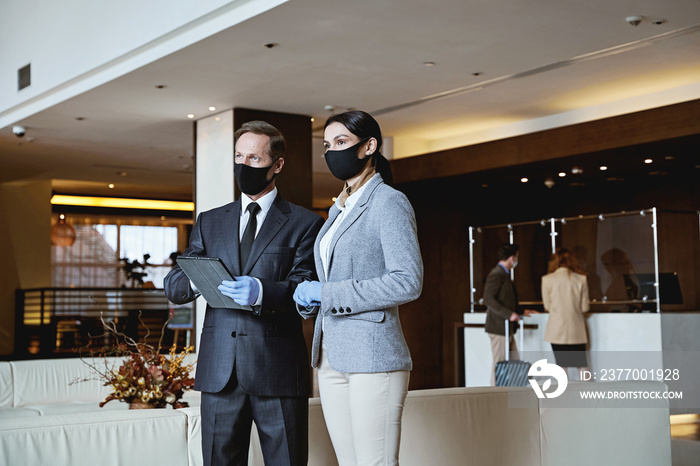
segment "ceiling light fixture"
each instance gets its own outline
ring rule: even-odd
[[[530,180],[526,177],[522,177],[520,181],[523,183],[526,183]]]
[[[279,46],[279,44],[274,42],[272,42],[264,44],[264,48],[265,47],[269,49]]]
[[[127,176],[127,172],[123,171],[119,172],[117,172],[118,177],[119,176],[123,176],[121,177]]]
[[[137,209],[160,210],[194,211],[194,202],[173,201],[141,199],[118,198],[102,197],[60,195],[56,194],[51,199],[51,205],[66,205],[90,207],[100,207],[123,208]]]
[[[315,123],[315,118],[311,117],[310,121],[313,123],[314,121]]]
[[[57,246],[72,246],[76,239],[76,231],[71,225],[66,223],[64,214],[60,214],[58,222],[51,227],[51,244]]]
[[[652,159],[648,158],[644,160],[644,163],[646,164],[650,164],[654,161]]]
[[[427,61],[422,64],[426,67],[431,67],[435,66],[435,62],[429,61]]]
[[[192,119],[196,118],[195,117],[195,115],[190,113],[190,114],[187,115],[187,118]]]
[[[573,168],[572,166],[571,172],[572,174],[577,175],[583,173],[583,171],[580,167],[574,166]]]
[[[599,169],[602,171],[606,171],[608,168],[609,167],[602,165],[604,166],[600,166]]]
[[[115,185],[111,183],[108,185],[109,190],[110,189],[114,189]]]
[[[208,107],[209,111],[215,111],[216,109],[217,108],[213,106],[209,106],[211,107]]]
[[[552,177],[547,177],[544,182],[544,185],[548,188],[552,188],[555,184],[555,182]]]
[[[559,171],[558,176],[562,178],[566,176],[566,173],[564,172],[560,172]]]

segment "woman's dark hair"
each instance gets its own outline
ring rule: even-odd
[[[347,128],[350,132],[361,139],[372,137],[377,140],[377,149],[373,155],[376,170],[382,177],[385,183],[389,185],[393,185],[393,177],[389,161],[379,152],[383,142],[380,127],[376,120],[369,113],[359,110],[353,110],[347,112],[331,115],[326,122],[323,130],[331,124],[336,122],[341,124]]]

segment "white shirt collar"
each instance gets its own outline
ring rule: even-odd
[[[369,180],[355,192],[348,197],[345,201],[345,205],[343,208],[336,200],[336,206],[342,211],[346,209],[351,210],[359,199],[369,183]],[[377,172],[370,180],[375,177],[380,176]]]
[[[263,196],[256,201],[255,201],[259,206],[261,210],[258,215],[261,213],[266,215],[274,201],[277,195],[277,189],[276,186],[273,190]],[[241,215],[246,214],[246,210],[248,206],[252,201],[248,195],[242,193],[241,200]]]

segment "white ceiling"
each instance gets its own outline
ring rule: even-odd
[[[22,140],[12,135],[11,125],[0,130],[0,182],[24,179],[53,179],[55,191],[180,199],[191,198],[192,183],[193,125],[185,116],[193,112],[197,118],[210,115],[209,106],[222,110],[238,107],[311,115],[319,126],[329,113],[324,106],[364,109],[376,115],[385,134],[394,138],[396,154],[411,155],[631,111],[700,98],[700,2],[696,0],[522,0],[436,0],[430,1],[384,0],[340,1],[291,0],[285,4],[19,122],[29,129]],[[315,197],[325,198],[336,190],[320,164],[315,164]],[[644,15],[645,21],[635,28],[624,20],[629,15]],[[117,184],[113,191],[106,188],[107,182]],[[269,49],[263,45],[272,42],[280,45]]]

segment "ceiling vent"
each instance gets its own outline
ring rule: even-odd
[[[18,70],[18,90],[21,90],[31,85],[31,64],[27,64]]]

